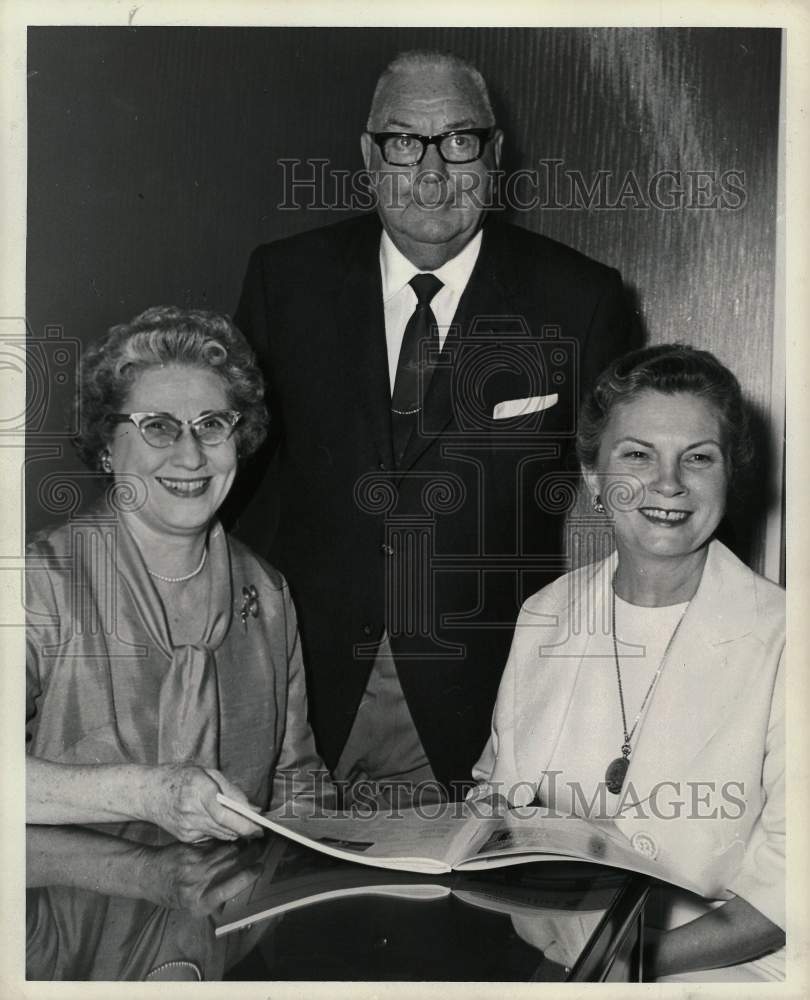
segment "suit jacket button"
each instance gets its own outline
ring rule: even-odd
[[[362,627],[363,634],[370,637],[373,631],[372,625],[367,624]]]
[[[378,466],[379,471],[386,471],[386,465],[384,462],[380,462]]]
[[[390,544],[384,543],[379,547],[382,553],[387,556],[393,556],[395,550]]]

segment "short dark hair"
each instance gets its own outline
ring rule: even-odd
[[[646,390],[668,394],[691,393],[710,402],[717,413],[723,438],[723,450],[730,468],[729,482],[737,481],[754,456],[748,411],[737,378],[714,355],[707,351],[676,343],[652,346],[629,352],[615,361],[600,375],[580,411],[576,445],[578,458],[584,469],[593,469],[596,465],[601,439],[614,407],[627,402]]]
[[[114,426],[105,419],[110,413],[119,412],[131,387],[142,372],[153,367],[174,364],[212,371],[222,378],[230,406],[243,415],[234,433],[239,457],[245,457],[255,451],[266,436],[268,416],[264,401],[264,382],[251,350],[244,337],[226,315],[202,310],[187,310],[174,306],[157,306],[146,310],[127,323],[114,326],[102,337],[91,345],[82,358],[79,376],[79,432],[74,442],[83,461],[92,468],[100,468],[101,456],[112,437]]]

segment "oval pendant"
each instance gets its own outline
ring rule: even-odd
[[[605,773],[605,780],[608,791],[614,794],[618,795],[621,791],[629,765],[629,760],[625,757],[620,757],[613,760],[608,766]]]

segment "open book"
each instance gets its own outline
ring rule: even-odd
[[[552,813],[540,806],[508,810],[504,815],[484,816],[472,806],[462,803],[445,803],[421,809],[397,808],[387,812],[362,815],[312,810],[309,816],[295,816],[287,805],[263,815],[219,793],[218,799],[222,804],[282,836],[332,857],[381,868],[434,875],[458,871],[472,871],[524,863],[553,860],[577,860],[636,872],[668,882],[704,896],[711,896],[723,891],[706,872],[705,877],[687,880],[662,857],[654,861],[635,849],[613,820],[588,820]]]

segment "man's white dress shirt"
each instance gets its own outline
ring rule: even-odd
[[[417,305],[417,297],[409,283],[416,274],[423,273],[398,250],[385,231],[380,244],[380,262],[390,385],[393,392],[399,355],[406,326]],[[440,349],[443,348],[446,337],[462,295],[468,283],[480,251],[483,234],[480,230],[458,255],[432,272],[443,284],[432,300],[430,306],[437,321]]]

